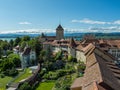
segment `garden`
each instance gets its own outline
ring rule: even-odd
[[[65,58],[63,57],[61,52],[58,52],[54,57],[50,57],[49,55],[49,58],[47,57],[42,58],[42,68],[40,74],[39,74],[41,78],[42,82],[40,83],[39,84],[36,90],[70,90],[70,87],[73,81],[78,77],[82,77],[84,72],[85,66],[83,62],[78,62],[75,60],[77,59],[71,56],[68,56],[68,58]],[[41,54],[44,56],[47,56],[45,52],[41,52],[45,54]],[[51,84],[52,81],[52,86]],[[50,83],[50,88],[49,86]]]

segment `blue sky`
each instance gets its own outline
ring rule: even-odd
[[[103,32],[101,31],[108,32],[116,31],[120,32],[120,0],[0,0],[0,32],[14,31],[25,30],[31,31],[32,30],[38,30],[42,32],[43,29],[45,32],[50,31],[55,31],[55,29],[58,25],[60,22],[64,28],[69,31],[90,32]]]

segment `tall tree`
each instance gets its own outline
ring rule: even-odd
[[[14,42],[12,39],[9,41],[10,47],[11,51],[12,50]]]
[[[20,67],[21,65],[21,63],[20,58],[18,54],[10,54],[8,57],[8,59],[12,62],[13,62],[15,67]]]
[[[1,45],[0,47],[0,59],[2,56],[2,50],[3,52]]]
[[[17,37],[14,42],[14,46],[16,46],[21,42],[21,38],[19,37]]]
[[[30,41],[30,36],[24,36],[23,38],[22,36],[22,41]]]

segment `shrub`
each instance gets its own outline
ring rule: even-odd
[[[19,89],[20,90],[32,90],[32,87],[26,82],[20,86]]]
[[[13,53],[13,51],[7,50],[7,55],[9,55]]]
[[[68,61],[71,62],[77,62],[77,59],[70,55],[68,57]]]
[[[53,68],[54,70],[63,68],[64,66],[65,65],[63,60],[58,60],[53,64]]]
[[[45,79],[49,79],[49,74],[45,73],[47,74],[44,74],[43,78]]]
[[[8,69],[5,71],[3,73],[8,76],[15,76],[19,73],[18,72],[15,68],[10,69],[12,70]]]
[[[72,80],[70,76],[68,74],[67,76],[60,78],[56,81],[55,86],[56,90],[60,89],[61,90],[70,90],[70,86],[72,82]]]
[[[62,52],[60,50],[55,56],[55,60],[61,60],[62,58]]]
[[[59,69],[61,70],[58,70],[55,72],[50,71],[42,76],[44,77],[42,78],[50,80],[54,80],[58,79],[58,78],[68,74],[70,74],[76,72],[72,69],[66,70]]]
[[[9,75],[12,76],[16,76],[18,73],[18,71],[14,68],[11,69],[13,70],[9,70]]]
[[[3,78],[6,76],[4,74],[0,74],[0,77]]]
[[[56,82],[55,84],[55,88],[60,88],[61,86],[59,82]]]
[[[70,54],[68,57],[68,61],[71,62],[73,58]]]

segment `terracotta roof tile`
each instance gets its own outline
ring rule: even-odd
[[[87,59],[85,72],[83,78],[82,76],[82,81],[80,81],[81,82],[80,85],[78,84],[78,85],[83,87],[82,88],[81,90],[107,90],[111,89],[115,90],[119,90],[120,85],[119,74],[120,73],[115,73],[115,71],[111,69],[111,67],[109,65],[116,67],[117,69],[118,70],[118,69],[113,62],[110,61],[114,61],[114,58],[111,57],[103,51],[95,47],[95,46],[91,44],[89,45],[85,48],[84,49],[85,53],[87,51],[88,53],[88,51],[91,53],[87,54],[86,59]],[[74,89],[75,87],[73,86],[76,84],[72,84],[74,85],[71,87],[72,90],[74,90]],[[97,85],[97,86],[93,84],[96,83]],[[102,55],[105,57],[100,56]],[[79,82],[78,80],[77,82],[79,83]],[[93,48],[94,46],[94,50]],[[118,72],[120,71],[116,71]],[[74,87],[73,89],[72,87],[73,87]]]
[[[26,47],[25,48],[22,54],[23,55],[28,55],[30,53],[31,49],[32,48]]]
[[[82,50],[83,48],[84,47],[80,44],[75,48],[78,50]]]
[[[71,38],[70,41],[69,46],[72,47],[76,47],[77,45],[73,38]]]

